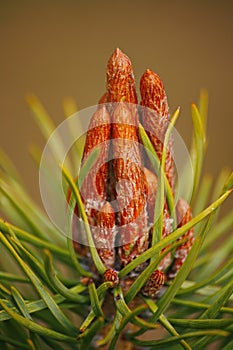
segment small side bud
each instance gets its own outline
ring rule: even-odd
[[[153,298],[158,292],[162,287],[164,284],[166,279],[165,275],[162,271],[158,270],[155,270],[150,277],[145,286],[143,292],[144,295],[148,296]]]
[[[116,287],[119,283],[119,277],[117,271],[113,269],[107,269],[104,273],[104,282],[111,282],[113,283],[113,287]]]

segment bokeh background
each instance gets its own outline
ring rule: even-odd
[[[213,1],[156,1],[148,0],[138,1],[120,0],[116,1],[66,0],[32,1],[0,0],[0,112],[1,128],[0,145],[12,159],[21,173],[30,193],[39,201],[38,178],[37,168],[30,156],[28,150],[29,146],[36,143],[43,147],[45,143],[36,126],[25,101],[26,94],[33,93],[38,96],[57,125],[63,120],[62,99],[68,96],[74,97],[80,109],[95,104],[105,90],[105,68],[108,59],[116,47],[120,47],[131,58],[138,87],[140,77],[146,68],[154,69],[163,79],[168,97],[171,111],[175,110],[177,106],[181,106],[181,115],[177,126],[185,141],[189,146],[192,126],[190,110],[190,104],[198,101],[200,89],[205,87],[209,93],[208,151],[205,164],[205,171],[212,174],[216,177],[222,167],[232,167],[233,138],[232,134],[233,118],[233,1],[229,0]]]

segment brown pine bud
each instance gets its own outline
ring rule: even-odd
[[[107,269],[104,274],[104,282],[107,282],[108,281],[113,283],[113,287],[115,287],[119,284],[119,280],[118,273],[113,269]]]
[[[157,116],[163,117],[167,120],[169,120],[169,109],[168,105],[167,98],[162,81],[158,75],[154,72],[148,69],[147,69],[143,75],[140,82],[141,101],[141,105],[149,108],[155,111],[159,115]]]
[[[163,84],[161,80],[158,75],[151,70],[147,69],[143,75],[140,82],[141,101],[141,105],[148,108],[142,108],[142,123],[145,129],[160,160],[161,160],[165,135],[169,124],[169,111],[166,94],[164,88]],[[174,188],[174,175],[173,152],[173,147],[172,140],[171,137],[168,145],[165,164],[165,172],[171,187]]]
[[[143,154],[140,148],[138,133],[139,119],[136,90],[132,67],[130,60],[121,50],[117,49],[108,60],[106,92],[100,99],[98,108],[91,120],[86,137],[82,166],[94,148],[99,147],[99,152],[94,164],[85,177],[81,189],[81,194],[95,246],[102,261],[107,269],[104,274],[104,281],[111,281],[115,287],[119,282],[118,274],[115,269],[125,266],[152,246],[152,235],[150,230],[156,219],[154,215],[157,191],[159,184],[148,158],[145,169]],[[160,160],[162,159],[163,146],[170,119],[167,99],[163,84],[158,75],[147,69],[140,80],[142,123]],[[164,257],[150,277],[143,289],[144,294],[153,298],[161,288],[165,281],[164,271],[171,265],[171,253],[166,253],[170,246],[166,246],[162,251]],[[193,228],[183,235],[180,239],[187,238],[187,241],[177,248],[174,261],[169,274],[170,279],[175,277],[186,258],[193,243]],[[78,236],[77,240],[74,244],[78,252],[88,258],[83,260],[88,262],[90,254],[86,239],[86,234],[79,227],[81,220],[76,206],[75,211],[77,215],[73,222],[73,237]],[[166,153],[165,170],[167,178],[174,193],[174,170],[172,137],[170,137]],[[192,218],[191,208],[182,198],[177,205],[177,218],[180,228]],[[170,217],[166,201],[164,201],[162,239],[172,232],[172,221]],[[128,290],[146,263],[137,267],[137,268],[121,282],[124,291]],[[96,272],[92,263],[88,266]]]
[[[163,272],[159,270],[155,270],[150,277],[145,286],[143,292],[145,295],[153,298],[159,291],[161,289],[165,282],[165,276]]]
[[[137,103],[137,96],[133,72],[131,62],[127,55],[125,55],[118,47],[112,55],[109,60],[107,66],[106,79],[107,77],[106,86],[106,93],[102,97],[100,101],[101,103],[112,102],[122,102]],[[114,161],[110,160],[109,165],[109,176],[108,181],[109,183],[108,200],[113,200],[116,198],[116,194],[115,189],[116,185],[114,177],[113,166],[113,162]],[[109,104],[107,106],[108,110],[112,113],[115,106],[111,106],[111,108]],[[126,120],[126,125],[128,122]]]

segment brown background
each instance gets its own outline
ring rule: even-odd
[[[172,112],[179,104],[182,108],[178,128],[188,145],[189,144],[191,129],[190,102],[197,102],[201,87],[208,89],[210,98],[209,126],[208,130],[209,144],[205,167],[206,171],[217,175],[223,166],[232,167],[233,138],[232,134],[233,112],[233,2],[224,0],[220,1],[154,1],[147,0],[139,1],[83,1],[76,0],[25,1],[8,1],[0,0],[0,80],[1,92],[0,97],[1,145],[13,160],[20,171],[29,190],[39,200],[37,169],[28,153],[28,146],[37,143],[43,146],[44,141],[36,127],[24,99],[27,92],[32,92],[38,96],[46,107],[57,125],[63,118],[62,99],[67,96],[74,96],[80,109],[95,104],[105,88],[105,68],[107,60],[115,48],[119,47],[131,57],[138,86],[140,76],[147,67],[158,72],[164,82]]]

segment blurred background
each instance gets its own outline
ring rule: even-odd
[[[108,59],[116,47],[120,47],[131,59],[138,88],[140,77],[146,68],[154,70],[162,77],[167,93],[171,112],[181,105],[181,114],[177,127],[189,147],[192,126],[190,108],[192,102],[198,102],[200,88],[207,88],[209,95],[208,149],[205,165],[205,171],[212,174],[216,177],[223,166],[232,167],[233,138],[232,134],[233,114],[233,2],[229,0],[215,1],[156,1],[148,0],[138,1],[120,0],[116,1],[64,0],[34,1],[0,0],[0,81],[1,91],[0,96],[1,146],[13,160],[19,170],[30,193],[39,201],[38,178],[38,171],[28,151],[29,145],[38,144],[43,147],[45,142],[34,122],[30,111],[25,101],[26,94],[33,93],[39,98],[57,125],[63,120],[62,100],[69,95],[76,99],[79,109],[96,104],[105,89],[105,70]]]

